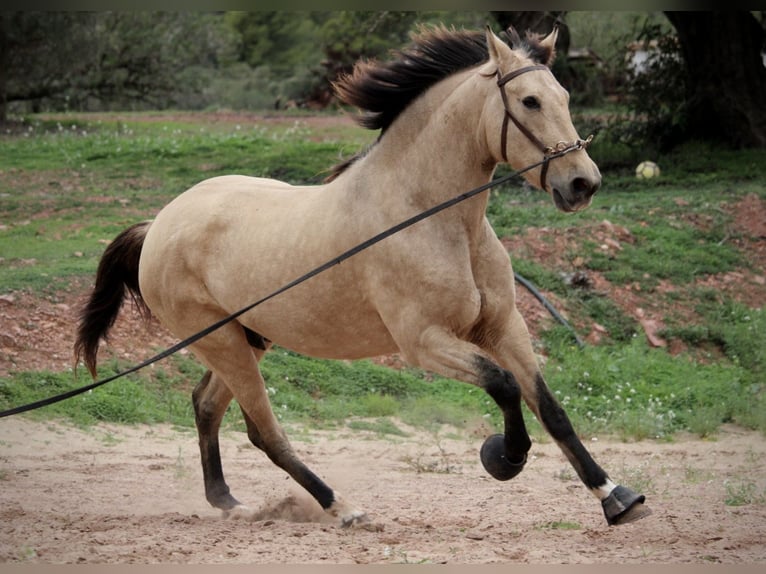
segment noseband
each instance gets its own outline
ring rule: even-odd
[[[586,149],[592,140],[594,135],[589,136],[586,140],[578,139],[573,142],[560,141],[553,146],[547,146],[514,116],[510,109],[506,93],[503,88],[508,82],[524,73],[539,70],[550,70],[547,66],[540,64],[523,67],[515,70],[503,76],[497,70],[497,84],[500,90],[505,112],[503,120],[501,135],[501,147],[503,160],[507,163],[507,142],[508,122],[509,118],[515,125],[543,154],[543,163],[541,168],[540,183],[542,189],[546,190],[546,178],[549,162],[552,155],[565,151],[577,149]]]

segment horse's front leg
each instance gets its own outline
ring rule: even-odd
[[[643,504],[645,497],[611,481],[607,474],[595,461],[578,437],[566,413],[549,389],[538,367],[531,345],[526,326],[518,311],[514,309],[501,336],[491,350],[507,374],[518,386],[521,396],[564,453],[585,485],[600,500],[607,520],[610,525],[627,523],[643,517],[651,512]],[[519,447],[513,443],[519,440],[521,423],[509,418],[508,413],[515,415],[517,407],[515,393],[493,393],[487,388],[504,413],[506,425],[505,434],[489,437],[482,448],[482,461],[486,469],[496,478],[504,480],[518,474],[520,461],[516,458]],[[499,377],[489,365],[485,365],[485,379]]]

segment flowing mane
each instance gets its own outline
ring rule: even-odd
[[[489,59],[485,33],[481,32],[450,29],[441,26],[436,28],[421,27],[413,37],[412,45],[404,49],[392,51],[393,58],[388,62],[368,61],[359,61],[351,73],[340,77],[333,85],[336,95],[342,103],[359,108],[361,112],[355,120],[363,127],[373,130],[381,130],[380,138],[395,120],[413,101],[438,82],[453,74],[480,64]],[[508,34],[513,47],[524,50],[532,60],[544,63],[551,57],[551,53],[540,46],[539,35],[528,33],[523,41],[513,29],[509,29]],[[325,182],[335,179],[357,160],[365,155],[365,149],[331,168]]]
[[[357,119],[359,124],[369,129],[385,131],[404,109],[415,99],[436,83],[455,73],[486,61],[488,54],[484,33],[448,30],[444,28],[429,30],[421,28],[408,48],[393,52],[394,58],[389,62],[364,61],[357,63],[352,73],[341,77],[334,85],[336,93],[341,102],[361,109],[362,113]]]

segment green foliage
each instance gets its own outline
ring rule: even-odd
[[[257,125],[233,125],[218,129],[180,124],[113,121],[80,122],[36,121],[30,123],[21,138],[0,137],[0,220],[7,225],[0,233],[0,282],[5,290],[29,289],[35,291],[63,288],[70,279],[94,269],[106,243],[125,227],[142,219],[150,218],[175,196],[203,179],[217,175],[235,173],[277,178],[296,184],[319,182],[327,169],[354,145],[347,142],[356,138],[362,128],[352,128],[318,142],[306,137],[307,129],[298,116],[291,126],[270,129]],[[42,186],[34,173],[47,173]]]
[[[686,283],[701,275],[723,272],[731,269],[741,262],[741,257],[735,249],[722,241],[723,237],[722,230],[702,230],[697,227],[678,222],[675,226],[653,225],[632,229],[636,243],[626,243],[619,255],[593,248],[588,264],[589,269],[602,271],[607,278],[616,283],[621,284],[636,282],[652,287],[659,279],[671,279],[676,283]]]
[[[267,65],[275,74],[283,76],[291,74],[295,69],[302,66],[308,67],[320,65],[321,52],[315,48],[320,41],[318,19],[316,13],[309,13],[254,11],[256,12],[230,12],[224,15],[225,22],[238,33],[240,39],[239,50],[239,60],[254,69]]]
[[[666,437],[681,429],[694,430],[706,436],[724,422],[747,423],[752,414],[766,409],[766,396],[759,385],[753,385],[750,373],[740,365],[725,363],[709,364],[695,361],[689,357],[673,357],[664,350],[649,348],[642,338],[636,338],[627,345],[577,348],[561,338],[547,338],[549,360],[546,367],[546,375],[557,397],[582,433],[624,432],[626,437]]]
[[[39,410],[30,412],[29,416],[41,419],[54,415],[68,418],[78,425],[88,426],[98,422],[109,422],[127,424],[167,422],[187,426],[194,421],[191,402],[188,393],[181,392],[173,387],[173,381],[162,382],[158,380],[151,382],[131,376]],[[25,404],[77,388],[91,382],[85,374],[79,372],[76,377],[71,371],[62,373],[42,372],[20,372],[0,379],[0,410]],[[113,375],[126,366],[113,362],[100,365],[99,374],[103,377]]]
[[[401,430],[394,422],[387,418],[383,418],[372,421],[368,420],[353,420],[347,423],[347,427],[353,430],[360,431],[369,431],[381,435],[388,435],[405,437],[409,435],[405,431]]]
[[[680,52],[680,47],[675,36],[668,33],[665,27],[657,24],[645,27],[638,39],[642,42],[649,55],[643,70],[629,69],[630,79],[627,84],[626,103],[631,112],[629,118],[615,127],[614,132],[619,132],[621,139],[633,145],[643,147],[649,144],[660,150],[668,150],[683,140],[687,129],[688,112],[685,81],[687,76],[685,64]]]
[[[4,92],[0,101],[31,103],[35,111],[50,109],[58,110],[120,108],[134,109],[144,107],[162,108],[171,105],[177,93],[202,89],[202,84],[187,83],[180,87],[181,72],[189,66],[203,66],[213,69],[232,61],[236,40],[219,15],[199,12],[106,12],[17,12],[0,15],[0,41],[14,48],[0,51],[0,67],[9,72],[1,88]],[[25,112],[24,106],[20,103],[15,110]],[[1,108],[0,120],[4,120],[5,108]]]
[[[766,315],[761,308],[753,309],[714,292],[698,292],[698,303],[695,310],[703,317],[703,324],[685,324],[673,325],[667,329],[666,335],[677,337],[694,347],[702,347],[709,345],[720,348],[730,360],[748,370],[752,375],[752,383],[760,385],[766,376]]]

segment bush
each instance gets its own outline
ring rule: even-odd
[[[685,83],[686,69],[676,37],[663,32],[659,25],[646,27],[639,38],[648,51],[648,58],[640,68],[632,68],[627,65],[625,72],[629,78],[626,87],[626,104],[630,112],[628,116],[619,120],[613,128],[613,132],[619,140],[636,147],[642,147],[648,144],[662,151],[670,149],[682,141],[688,118],[688,108]]]

